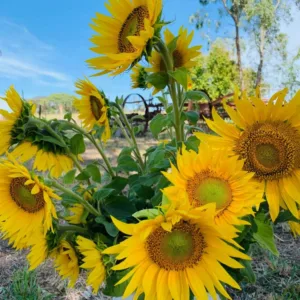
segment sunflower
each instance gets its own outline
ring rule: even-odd
[[[4,100],[8,105],[13,112],[8,112],[4,110],[0,109],[0,132],[1,136],[0,147],[0,156],[6,152],[10,147],[18,141],[18,137],[22,130],[23,123],[26,121],[26,117],[28,117],[31,113],[30,109],[30,105],[23,102],[20,96],[12,85],[7,91],[5,97],[0,97],[0,99]]]
[[[144,89],[149,88],[151,87],[149,83],[148,84],[146,80],[147,78],[147,73],[144,67],[139,64],[137,64],[132,68],[132,72],[130,75],[132,84],[131,87],[134,88],[139,88]]]
[[[76,83],[76,87],[79,89],[75,92],[82,96],[81,100],[77,99],[74,102],[74,106],[78,109],[79,113],[79,119],[83,120],[83,124],[88,130],[92,130],[95,124],[97,124],[104,127],[105,129],[102,135],[102,139],[104,142],[108,140],[111,135],[108,114],[108,107],[104,98],[100,93],[93,83],[86,78],[85,80],[78,80]]]
[[[51,176],[56,178],[62,175],[62,173],[66,173],[73,169],[73,160],[65,154],[53,153],[55,152],[45,150],[38,145],[35,144],[28,141],[25,141],[18,145],[11,153],[15,157],[22,163],[26,162],[31,159],[34,158],[33,168],[41,172],[49,171]]]
[[[198,63],[194,59],[200,55],[201,46],[195,46],[188,48],[193,38],[194,31],[189,34],[186,28],[185,30],[182,26],[179,30],[177,43],[175,48],[172,53],[174,69],[175,70],[179,68],[183,68],[190,69]],[[152,73],[162,72],[166,71],[166,67],[162,57],[160,53],[154,50],[149,60],[151,67],[146,69],[147,72],[154,72]],[[164,33],[164,37],[166,45],[168,45],[176,38],[167,28]]]
[[[202,133],[194,134],[202,141],[207,142],[215,148],[227,147],[232,153],[240,158],[245,160],[244,169],[246,171],[255,173],[254,179],[264,187],[266,197],[269,205],[271,217],[273,221],[277,218],[280,208],[287,209],[297,218],[299,217],[296,202],[300,203],[300,154],[299,150],[300,146],[300,91],[295,95],[292,100],[288,102],[284,100],[287,93],[287,88],[273,95],[266,105],[260,97],[259,92],[255,96],[248,98],[244,92],[239,100],[236,93],[234,101],[236,110],[224,103],[224,107],[234,124],[227,124],[213,109],[213,117],[214,121],[206,120],[208,126],[220,136],[214,136]]]
[[[44,235],[49,229],[53,230],[52,223],[52,218],[57,218],[56,210],[50,198],[60,199],[50,188],[46,186],[39,180],[37,176],[31,173],[23,166],[18,163],[12,156],[8,154],[8,160],[0,160],[0,189],[1,193],[0,204],[0,228],[6,238],[14,242],[17,248],[20,242],[21,248],[34,232],[42,225],[43,228]]]
[[[128,69],[134,62],[141,58],[150,39],[154,36],[155,30],[155,25],[159,20],[162,8],[162,0],[135,0],[127,1],[111,0],[105,5],[112,16],[108,16],[97,13],[96,17],[91,27],[96,31],[97,35],[93,36],[91,40],[97,47],[90,49],[101,56],[87,60],[87,63],[93,68],[101,71],[95,75],[100,75],[108,73],[112,75],[116,75],[121,73]]]
[[[97,293],[106,276],[106,271],[104,265],[102,261],[102,254],[93,241],[80,236],[78,236],[77,239],[78,248],[80,252],[83,256],[83,263],[80,267],[84,269],[90,270],[87,280],[87,284],[92,286],[94,294],[98,294]]]
[[[75,204],[74,206],[69,208],[69,211],[74,214],[71,215],[66,217],[65,216],[65,220],[72,224],[84,224],[87,222],[84,220],[82,220],[82,218],[84,211],[84,206],[81,204]]]
[[[44,235],[42,230],[37,230],[30,238],[27,244],[27,246],[31,248],[29,254],[27,255],[27,259],[29,263],[30,267],[29,270],[33,270],[36,268],[47,259],[48,255],[48,250],[47,237]]]
[[[196,208],[189,211],[168,211],[165,216],[161,215],[152,220],[146,220],[136,224],[127,224],[112,218],[114,223],[118,229],[130,237],[116,246],[109,247],[102,252],[106,254],[117,254],[116,260],[124,260],[111,269],[120,270],[129,269],[129,271],[117,284],[130,280],[123,296],[125,298],[134,293],[137,300],[140,294],[145,293],[145,299],[166,300],[164,299],[185,300],[190,299],[190,288],[197,299],[208,299],[207,292],[216,300],[216,288],[224,297],[230,298],[220,281],[233,287],[239,289],[239,285],[225,270],[222,265],[226,265],[233,268],[242,268],[241,264],[233,258],[248,259],[250,258],[227,243],[226,227],[222,228],[216,225],[214,221],[214,204]]]
[[[58,247],[52,254],[53,257],[54,255],[55,263],[55,268],[58,272],[60,276],[64,279],[68,278],[70,281],[68,286],[73,288],[79,276],[79,272],[78,259],[75,251],[71,244],[65,240],[63,240]]]
[[[262,191],[261,186],[251,179],[255,173],[248,173],[242,170],[243,166],[243,162],[234,157],[229,157],[231,152],[224,150],[221,152],[210,148],[205,144],[200,144],[198,153],[182,148],[182,154],[177,153],[177,162],[178,170],[173,164],[170,173],[163,172],[164,176],[174,185],[164,189],[163,192],[170,202],[177,208],[188,209],[191,207],[197,207],[211,203],[216,203],[216,213],[215,220],[217,224],[230,224],[241,225],[246,223],[239,218],[249,214],[253,214],[253,206],[259,205],[262,200]]]

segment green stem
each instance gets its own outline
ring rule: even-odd
[[[174,127],[175,127],[176,138],[178,143],[182,142],[181,129],[180,131],[181,122],[180,118],[179,101],[176,91],[175,81],[174,78],[170,78],[170,82],[168,86],[173,105],[174,119],[175,123]],[[174,69],[173,58],[166,45],[162,40],[159,40],[155,46],[157,51],[160,53],[165,63],[166,68],[167,72],[175,70]]]
[[[139,149],[135,136],[133,129],[129,122],[127,117],[122,108],[117,104],[116,105],[117,107],[121,117],[130,134],[133,145],[135,150],[134,151],[136,155],[136,157],[140,165],[142,170],[146,169],[145,168],[145,167],[142,156],[139,150]]]
[[[179,83],[176,84],[177,88],[177,92],[179,103],[179,109],[180,115],[184,106],[184,102],[183,95],[181,87]],[[185,141],[184,126],[184,121],[181,125],[180,123],[180,128],[182,140]]]
[[[85,136],[95,147],[100,154],[104,161],[107,167],[107,169],[112,178],[113,177],[116,176],[115,175],[111,165],[103,150],[98,144],[92,135],[88,133],[82,128],[75,124],[64,121],[59,121],[62,123],[66,123],[71,127],[77,131]]]
[[[91,204],[75,193],[71,190],[66,188],[56,181],[52,180],[51,183],[52,186],[69,195],[73,198],[75,199],[86,208],[86,210],[93,214],[97,216],[99,216],[102,214],[94,208]]]
[[[59,225],[59,229],[57,229],[61,232],[73,231],[76,232],[86,234],[88,232],[87,229],[84,228],[79,226],[73,225]]]

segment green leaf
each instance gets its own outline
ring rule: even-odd
[[[66,145],[60,141],[55,138],[51,136],[42,135],[38,134],[38,136],[35,136],[39,138],[39,140],[45,141],[51,143],[52,143],[64,148],[65,146],[66,148]]]
[[[100,201],[106,198],[111,195],[111,194],[115,192],[115,190],[114,189],[106,188],[102,188],[93,194],[93,198],[98,201]]]
[[[257,232],[253,233],[253,237],[258,243],[261,247],[268,250],[272,253],[277,256],[279,256],[279,254],[274,241],[274,236],[273,229],[271,225],[259,219],[255,218],[255,223],[257,226]]]
[[[102,207],[108,214],[120,219],[125,218],[132,216],[133,213],[135,213],[136,209],[132,202],[129,201],[129,199],[123,196],[113,196],[108,198],[107,198],[102,201]]]
[[[169,50],[170,53],[173,53],[175,51],[177,44],[177,43],[179,36],[178,36],[174,38],[167,46]]]
[[[122,271],[112,272],[110,276],[107,277],[106,282],[105,289],[104,287],[103,293],[104,295],[112,297],[120,297],[123,295],[128,284],[130,279],[129,279],[121,284],[117,285],[115,284],[119,281],[130,271],[130,269],[128,270]]]
[[[73,136],[70,141],[70,149],[73,154],[76,155],[84,153],[86,148],[85,147],[84,139],[82,134],[77,134]]]
[[[69,121],[70,122],[72,118],[72,113],[71,112],[67,112],[64,116],[64,119]]]
[[[299,222],[299,220],[293,216],[291,212],[287,210],[283,210],[285,211],[281,211],[278,216],[274,223],[275,224],[291,221],[295,222]]]
[[[85,171],[89,173],[93,181],[98,182],[96,183],[101,183],[101,174],[98,167],[94,164],[92,164],[88,165],[85,169]]]
[[[108,221],[107,220],[104,216],[100,216],[95,219],[95,221],[99,224],[105,225],[104,226],[108,234],[113,237],[116,237],[119,231],[114,224]]]
[[[84,170],[76,176],[76,179],[80,181],[88,180],[91,176],[90,173]]]
[[[115,177],[114,177],[110,183],[105,186],[104,187],[104,188],[108,188],[113,189],[115,190],[114,194],[117,194],[123,190],[128,183],[128,179],[123,177],[117,177],[119,176]]]
[[[169,101],[165,98],[161,96],[157,96],[157,99],[165,106],[167,106],[168,102]]]
[[[139,168],[137,162],[130,156],[124,156],[126,155],[119,157],[118,160],[118,169],[126,172],[135,171],[139,171]]]
[[[148,82],[156,88],[160,90],[164,89],[168,83],[169,82],[169,78],[167,73],[163,72],[158,72],[156,73],[150,74],[147,78],[147,82]]]
[[[198,148],[200,144],[200,140],[195,136],[190,136],[185,143],[185,144],[187,148],[187,150],[192,150],[198,153]]]
[[[244,267],[244,269],[241,269],[240,272],[243,277],[250,283],[252,283],[252,284],[256,282],[256,278],[255,273],[254,273],[251,265],[251,261],[240,261],[240,262]]]
[[[63,178],[63,183],[66,184],[71,184],[73,183],[75,179],[76,169],[72,169],[74,170],[71,170],[65,174],[65,176]]]
[[[152,219],[159,215],[159,210],[155,209],[145,209],[141,210],[133,214],[133,218],[134,217],[138,219],[144,218],[151,219]]]
[[[185,95],[185,99],[194,100],[198,100],[205,99],[209,101],[211,101],[210,97],[204,92],[202,91],[187,91]]]
[[[157,114],[152,120],[150,123],[150,129],[154,137],[157,139],[159,134],[162,130],[163,128],[169,126],[170,124],[171,126],[170,121],[167,115]]]
[[[188,121],[190,121],[192,125],[196,125],[199,119],[199,113],[198,113],[194,111],[188,111],[183,113],[185,114],[185,115]]]
[[[180,68],[173,71],[169,71],[168,74],[172,77],[181,85],[182,85],[185,90],[187,89],[187,87],[188,71],[184,68]]]

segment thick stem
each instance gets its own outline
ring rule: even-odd
[[[174,78],[170,78],[170,82],[168,86],[173,105],[174,118],[175,124],[174,126],[176,135],[177,142],[181,143],[182,139],[181,132],[180,125],[181,127],[180,113],[179,104],[180,106],[179,100],[177,96],[175,82]],[[161,53],[162,58],[164,61],[167,71],[173,71],[174,67],[173,62],[173,58],[164,42],[160,40],[159,40],[156,45],[157,51]]]
[[[86,210],[95,215],[95,216],[99,216],[102,214],[94,208],[91,204],[75,193],[71,190],[66,188],[56,181],[52,180],[51,182],[52,186],[65,193],[69,195],[73,198],[75,199],[86,208]]]
[[[234,19],[235,27],[236,34],[235,39],[237,54],[237,65],[239,74],[239,78],[241,90],[245,89],[244,88],[243,74],[242,65],[241,56],[240,39],[239,24],[239,20],[235,19],[237,18],[232,18]]]
[[[263,28],[261,28],[260,33],[260,37],[259,54],[260,60],[257,71],[256,86],[257,87],[261,85],[262,79],[262,73],[264,61],[264,56],[265,42],[265,38],[266,30]]]
[[[59,225],[58,231],[59,230],[61,232],[66,232],[71,231],[80,233],[85,234],[88,232],[87,229],[84,228],[79,226],[73,225]]]

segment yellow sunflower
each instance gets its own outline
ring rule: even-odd
[[[63,240],[58,247],[52,254],[55,260],[55,268],[63,279],[70,279],[68,287],[74,287],[75,284],[79,276],[79,270],[78,259],[75,251],[71,244],[65,240]]]
[[[139,64],[136,64],[132,69],[132,71],[130,75],[132,84],[131,87],[134,88],[139,88],[144,89],[149,88],[151,87],[149,83],[146,82],[147,74],[147,73],[144,67]]]
[[[299,222],[295,222],[291,221],[289,222],[288,222],[290,229],[294,236],[295,237],[300,236],[300,224]],[[299,215],[298,219],[300,219],[300,210],[298,210],[298,217]]]
[[[188,34],[188,30],[181,27],[178,34],[179,37],[177,41],[175,50],[172,53],[174,69],[183,68],[190,69],[198,63],[194,59],[200,55],[201,46],[195,46],[188,48],[193,38],[194,31]],[[161,54],[156,51],[153,51],[151,56],[149,60],[151,67],[146,69],[147,72],[153,72],[153,73],[166,71],[166,67]],[[174,39],[175,37],[167,28],[164,33],[164,37],[166,45],[169,45]]]
[[[87,270],[90,270],[87,280],[87,284],[93,287],[94,294],[97,294],[98,290],[105,279],[106,271],[102,261],[102,254],[93,241],[80,236],[78,236],[77,239],[78,248],[80,252],[83,256],[83,263],[80,267]]]
[[[108,16],[98,13],[91,27],[96,31],[97,35],[93,36],[90,40],[97,46],[90,49],[101,56],[87,60],[87,63],[93,68],[101,71],[95,75],[100,75],[108,73],[112,75],[116,75],[121,73],[128,69],[134,62],[142,56],[148,42],[154,35],[154,27],[157,22],[162,9],[162,0],[133,0],[129,1],[109,0],[106,7],[112,16]]]
[[[234,102],[236,110],[225,104],[224,107],[234,124],[228,124],[219,116],[214,109],[213,116],[214,121],[206,120],[208,126],[220,136],[215,136],[202,133],[195,134],[201,141],[208,142],[212,147],[216,148],[227,147],[234,154],[245,160],[244,169],[246,171],[255,173],[254,179],[263,186],[269,206],[271,218],[274,222],[279,213],[280,207],[290,210],[293,215],[298,218],[298,211],[296,203],[300,204],[300,150],[300,91],[295,95],[292,100],[288,102],[284,100],[287,93],[287,88],[271,96],[271,98],[266,105],[262,100],[258,91],[257,95],[249,98],[243,93],[240,100],[236,94]]]
[[[7,92],[5,97],[0,97],[0,99],[4,100],[9,106],[12,112],[8,112],[4,110],[0,109],[0,133],[1,137],[0,144],[0,156],[8,150],[10,146],[14,143],[14,138],[16,137],[17,125],[18,121],[21,117],[23,109],[23,102],[21,98],[12,85]]]
[[[72,224],[85,224],[86,222],[87,221],[82,221],[82,217],[84,212],[84,206],[81,204],[75,204],[74,206],[69,208],[69,210],[72,214],[72,215],[65,217],[65,220]]]
[[[55,153],[41,149],[36,145],[26,141],[17,146],[11,153],[15,157],[22,163],[26,162],[31,159],[34,158],[33,168],[41,172],[49,171],[51,176],[57,178],[63,173],[67,173],[69,171],[73,169],[74,162],[71,158],[64,154]]]
[[[108,254],[115,254],[117,260],[123,261],[113,267],[113,271],[129,269],[129,271],[117,284],[130,280],[123,296],[125,298],[135,292],[134,299],[138,299],[140,294],[145,293],[145,299],[169,300],[190,300],[190,288],[197,299],[208,299],[208,293],[216,300],[216,289],[224,296],[231,299],[221,283],[222,282],[240,290],[238,283],[225,271],[222,265],[226,265],[233,268],[242,268],[241,264],[233,258],[249,259],[249,257],[228,244],[226,227],[222,228],[216,225],[214,221],[214,204],[193,209],[188,212],[182,211],[170,211],[164,216],[159,216],[152,220],[146,220],[136,224],[126,224],[112,218],[114,223],[118,229],[130,237],[119,244],[106,249],[101,253]]]
[[[27,244],[27,246],[31,248],[29,254],[27,255],[27,259],[29,263],[30,267],[29,270],[33,270],[36,268],[47,259],[48,255],[48,250],[47,237],[43,234],[43,230],[37,230],[30,238]]]
[[[74,102],[74,106],[78,109],[79,113],[79,119],[83,120],[83,124],[88,130],[92,130],[95,124],[97,124],[104,127],[105,129],[102,135],[102,140],[105,142],[110,138],[111,134],[108,115],[108,107],[104,99],[98,90],[92,82],[87,79],[83,80],[78,80],[76,83],[76,87],[79,89],[75,92],[82,96],[81,100],[77,99]]]
[[[51,199],[51,198],[60,199],[50,188],[46,186],[39,180],[37,176],[32,174],[23,166],[18,163],[12,156],[8,154],[8,160],[0,160],[0,189],[1,193],[0,204],[0,230],[4,233],[4,237],[8,238],[16,244],[14,245],[18,248],[18,244],[24,245],[31,235],[38,228],[42,226],[44,235],[50,229],[52,229],[52,218],[57,218],[56,211]]]
[[[163,192],[171,203],[177,208],[188,209],[191,207],[197,207],[211,203],[216,203],[216,213],[215,220],[217,224],[222,224],[226,223],[230,224],[239,225],[245,224],[245,222],[239,218],[249,214],[253,214],[252,208],[262,202],[262,195],[263,191],[260,185],[251,179],[255,173],[249,173],[243,170],[243,162],[236,157],[229,157],[231,152],[224,150],[220,151],[209,148],[207,144],[201,144],[198,149],[198,153],[182,148],[182,154],[177,153],[177,169],[173,164],[170,173],[163,172],[164,176],[174,185],[164,189]]]

